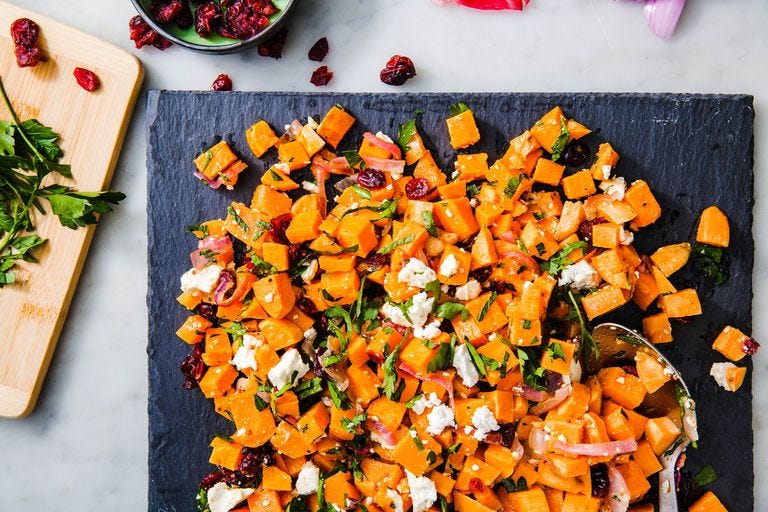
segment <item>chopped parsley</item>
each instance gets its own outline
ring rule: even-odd
[[[441,343],[437,351],[432,359],[427,366],[427,371],[431,373],[448,369],[451,365],[453,357],[454,345],[453,343]]]
[[[272,169],[269,170],[272,179],[277,182],[283,181],[283,179],[277,172]]]
[[[381,248],[377,252],[377,254],[387,254],[399,246],[405,245],[414,241],[415,239],[415,235],[410,235],[400,239],[395,240]]]
[[[541,264],[542,271],[548,272],[550,275],[555,276],[561,272],[564,268],[573,263],[567,258],[571,253],[579,249],[586,249],[587,245],[585,241],[577,241],[566,245],[546,261]]]
[[[365,163],[359,153],[355,150],[343,150],[342,154],[347,161],[350,167],[354,168],[365,169],[366,167]]]
[[[397,369],[396,367],[398,358],[403,346],[403,340],[386,358],[383,365],[384,376],[383,383],[383,393],[388,399],[392,400],[395,395],[398,376]],[[408,336],[404,336],[404,341]]]
[[[555,141],[552,146],[552,160],[556,161],[560,159],[564,150],[570,139],[570,133],[567,127],[565,117],[561,115],[560,133]]]
[[[519,347],[517,350],[517,354],[520,364],[520,368],[523,378],[524,383],[536,390],[541,391],[547,390],[543,382],[544,369],[540,366],[538,361],[530,351]]]
[[[448,302],[444,302],[439,304],[435,313],[435,317],[446,319],[450,321],[458,314],[461,314],[461,321],[467,321],[471,312],[461,303]]]
[[[555,342],[550,342],[546,350],[546,354],[552,362],[557,359],[561,360],[566,361],[567,359],[562,347],[559,343]]]
[[[358,185],[353,185],[352,190],[359,196],[364,199],[370,200],[372,199],[372,195],[370,191],[369,190]]]
[[[429,235],[433,237],[438,237],[438,232],[434,220],[432,213],[428,211],[424,211],[422,214],[422,218],[424,222],[424,226]]]
[[[244,232],[248,233],[251,230],[248,226],[231,205],[227,209],[228,214],[232,217],[235,222]]]
[[[456,116],[466,111],[470,110],[468,106],[464,103],[462,102],[458,102],[453,104],[448,108],[450,108],[450,112],[452,116]]]
[[[490,295],[486,302],[483,306],[478,316],[477,321],[483,321],[487,314],[491,306],[497,298],[497,292],[493,291]]]
[[[351,418],[342,418],[341,423],[343,427],[347,432],[351,433],[355,433],[358,426],[363,424],[367,418],[367,413],[363,412],[354,416],[350,419]]]
[[[515,194],[523,179],[523,175],[521,174],[516,177],[511,177],[509,178],[503,192],[506,198],[512,198]]]
[[[726,256],[725,249],[698,243],[694,243],[691,247],[694,266],[699,272],[711,280],[717,287],[727,281],[729,276],[728,262]]]

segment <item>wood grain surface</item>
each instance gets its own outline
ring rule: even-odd
[[[63,161],[72,165],[74,181],[60,181],[84,190],[98,190],[109,185],[143,75],[141,65],[136,58],[112,45],[17,6],[0,1],[0,74],[13,104],[21,119],[36,118],[61,134],[61,145],[65,153]],[[54,215],[36,216],[37,233],[50,241],[35,253],[39,264],[20,264],[18,275],[19,283],[0,289],[0,311],[3,327],[0,331],[0,417],[17,418],[24,416],[33,409],[65,318],[94,232],[94,227],[73,230],[63,227]],[[41,32],[40,43],[49,60],[33,68],[18,68],[13,54],[14,48],[9,32],[9,25],[19,17],[28,17],[39,24]],[[93,94],[78,87],[72,73],[77,66],[89,68],[100,77],[102,86]],[[9,113],[0,105],[0,119],[9,119]]]

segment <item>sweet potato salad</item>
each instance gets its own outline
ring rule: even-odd
[[[193,351],[181,364],[187,389],[198,389],[233,426],[211,439],[210,461],[216,469],[203,479],[197,499],[198,510],[252,512],[363,510],[367,512],[652,511],[648,496],[662,467],[661,458],[683,435],[680,414],[655,417],[637,411],[643,400],[674,377],[662,362],[644,354],[623,366],[592,369],[586,364],[597,350],[588,323],[633,301],[646,314],[643,325],[646,337],[655,344],[673,341],[670,320],[703,313],[695,289],[677,289],[669,278],[697,253],[708,257],[712,274],[719,272],[716,255],[728,248],[728,218],[714,205],[703,212],[695,244],[683,241],[642,256],[633,247],[634,238],[660,218],[662,210],[649,185],[643,179],[629,183],[616,173],[620,154],[606,141],[593,156],[580,140],[591,130],[555,107],[510,143],[497,159],[470,149],[481,137],[472,109],[458,102],[446,116],[445,129],[457,156],[447,173],[437,165],[414,119],[400,125],[396,140],[379,131],[350,141],[355,117],[341,105],[333,106],[321,121],[293,121],[279,137],[265,121],[256,122],[245,135],[255,156],[276,161],[264,172],[249,204],[233,202],[221,217],[189,228],[199,238],[177,300],[191,312],[177,334]],[[208,186],[232,186],[247,167],[223,141],[196,158],[197,174]],[[733,327],[726,327],[714,347],[733,362],[755,352],[757,343]],[[727,362],[716,376],[731,390],[737,390],[747,369]],[[315,180],[295,178],[307,167]]]

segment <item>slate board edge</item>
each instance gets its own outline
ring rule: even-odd
[[[486,93],[401,93],[394,94],[380,93],[371,94],[359,93],[313,93],[291,92],[272,93],[266,92],[236,92],[229,94],[298,97],[314,96],[319,97],[338,97],[363,96],[373,99],[378,97],[389,98],[397,96],[425,98],[447,96],[459,100],[463,98],[495,96],[520,96],[532,98],[549,95],[563,97],[571,96],[586,99],[610,96],[620,98],[658,98],[672,96],[680,100],[691,99],[715,99],[746,100],[749,104],[754,119],[753,96],[746,94],[704,94],[650,93]],[[147,115],[147,136],[150,143],[154,118],[157,113],[158,104],[163,95],[199,95],[222,94],[209,92],[161,91],[153,90],[148,93]],[[750,189],[752,196],[750,207],[754,207],[754,130],[750,119],[750,139],[749,146],[751,177]],[[149,444],[150,442],[149,463],[151,468],[153,460],[153,446],[158,442],[162,442],[161,438],[153,428],[152,416],[150,416]],[[157,498],[157,482],[153,481],[150,473],[149,489],[150,493],[150,510],[169,510],[171,509],[153,507],[154,503],[153,498]],[[147,181],[149,186],[152,173],[151,144],[148,143],[147,153],[148,161],[148,174]],[[149,364],[150,375],[159,370],[152,358],[152,346],[148,344]],[[154,295],[152,287],[148,287],[147,302],[150,309],[157,299]],[[154,238],[151,226],[152,217],[148,214],[149,248],[153,246]],[[149,187],[149,198],[146,212],[151,213],[153,201],[153,190]],[[151,393],[147,411],[152,411],[153,397]],[[750,260],[753,260],[754,250],[754,242],[750,240],[752,247]],[[752,208],[750,208],[750,224],[752,220]],[[750,300],[754,297],[751,292]],[[149,271],[151,279],[151,265]]]

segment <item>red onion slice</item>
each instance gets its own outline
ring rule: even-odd
[[[386,443],[390,446],[394,446],[397,444],[397,440],[393,433],[382,423],[376,419],[372,417],[368,417],[367,422],[369,423],[373,430],[377,432]]]
[[[224,271],[220,274],[217,286],[214,293],[214,299],[217,305],[224,305],[228,300],[226,297],[227,292],[235,286],[235,280],[229,271]]]
[[[528,444],[535,454],[540,456],[545,454],[547,451],[547,433],[542,429],[538,428],[533,428],[530,433],[528,440]]]
[[[565,401],[570,395],[572,391],[572,386],[569,384],[565,384],[555,391],[552,397],[548,398],[530,409],[530,414],[539,415],[557,407]]]
[[[613,464],[608,464],[609,490],[609,495],[611,499],[607,500],[610,504],[610,512],[625,512],[629,509],[630,493],[624,477],[616,468]]]
[[[205,183],[209,187],[213,189],[218,189],[222,184],[222,182],[218,180],[212,180],[207,177],[199,172],[195,171],[193,174],[194,176]]]
[[[209,258],[201,255],[201,250],[199,249],[190,253],[190,258],[192,266],[197,270],[199,270],[205,266],[210,262]]]
[[[512,390],[514,394],[520,395],[529,400],[536,402],[542,402],[547,399],[547,395],[544,391],[540,391],[526,385],[522,385],[520,386],[515,386]]]
[[[685,0],[649,0],[646,4],[644,9],[646,18],[649,26],[652,32],[659,37],[666,40],[670,39],[677,25],[685,4]]]
[[[559,441],[556,441],[554,447],[559,452],[575,455],[583,455],[593,457],[602,457],[613,456],[625,453],[630,453],[637,450],[637,443],[634,439],[630,438],[625,440],[599,443],[580,443],[572,444]]]
[[[517,251],[513,249],[509,249],[498,256],[501,258],[510,258],[520,265],[524,265],[529,268],[535,271],[537,274],[540,273],[540,267],[537,261],[531,256],[520,251]]]
[[[357,179],[358,173],[351,175],[344,178],[335,184],[334,187],[337,191],[342,192],[348,188],[353,186],[357,184]]]
[[[445,376],[440,372],[429,374],[422,376],[411,367],[405,363],[401,363],[397,368],[409,375],[418,379],[434,383],[444,388],[449,396],[449,400],[452,410],[454,407],[454,391],[451,379]]]
[[[370,132],[365,132],[363,135],[365,139],[369,141],[373,145],[390,153],[396,160],[400,160],[402,156],[400,148],[395,144],[382,139]]]
[[[366,156],[362,157],[366,165],[371,168],[379,170],[383,172],[388,172],[394,176],[392,177],[401,177],[405,168],[405,161],[397,159],[385,159]]]

